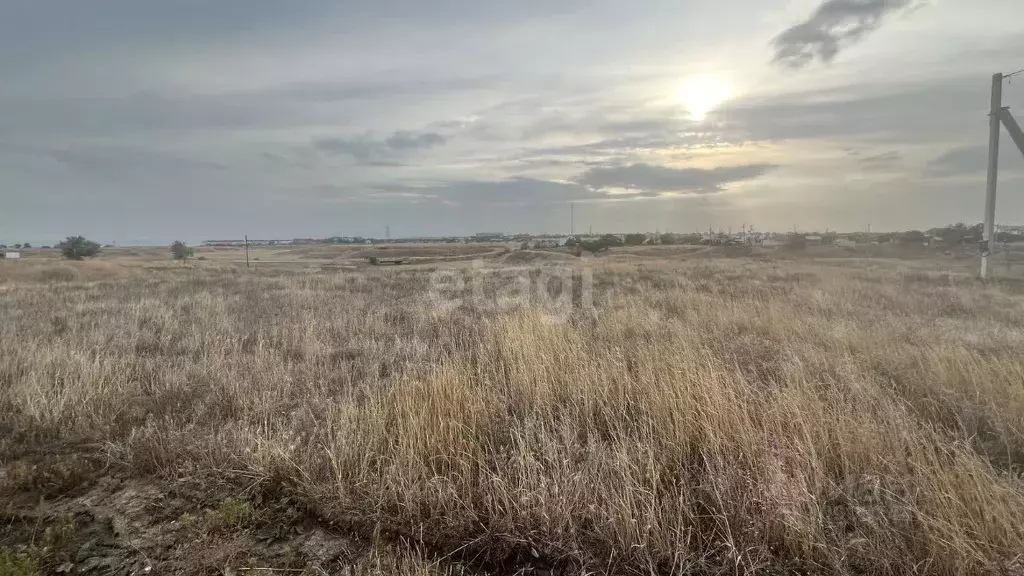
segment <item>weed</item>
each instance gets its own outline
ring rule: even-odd
[[[222,529],[240,529],[248,526],[253,519],[254,514],[252,507],[247,501],[231,498],[221,502],[211,519],[212,527]]]
[[[27,554],[17,553],[7,547],[0,547],[0,576],[36,576],[42,573],[35,562]]]

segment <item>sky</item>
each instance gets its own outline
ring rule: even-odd
[[[568,233],[573,211],[576,232],[689,231],[747,226],[760,230],[900,230],[979,221],[983,214],[990,75],[1024,68],[1024,7],[1019,0],[520,0],[516,2],[481,0],[0,0],[0,242],[51,243],[72,234],[123,244],[215,239],[350,236],[435,236],[495,232]],[[1024,225],[1024,158],[1003,133],[997,222]],[[1004,103],[1024,121],[1023,74],[1004,86]]]

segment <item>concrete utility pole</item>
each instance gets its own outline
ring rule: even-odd
[[[981,265],[980,274],[983,279],[988,278],[989,260],[997,240],[995,229],[995,208],[996,202],[1000,132],[1000,123],[1006,128],[1017,148],[1024,156],[1024,133],[1008,109],[1002,106],[1002,84],[1004,80],[1024,71],[1024,70],[1005,75],[997,72],[992,77],[989,125],[989,147],[986,194],[983,234],[981,245]]]
[[[988,275],[988,260],[994,244],[993,232],[994,226],[997,185],[999,139],[1000,134],[1002,81],[1003,77],[1001,73],[996,73],[992,77],[989,124],[989,145],[987,171],[986,199],[984,217],[983,237],[981,247],[981,264],[980,275],[984,280]]]

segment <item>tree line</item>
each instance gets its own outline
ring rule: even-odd
[[[87,239],[82,235],[68,237],[56,246],[61,252],[65,259],[79,261],[98,256],[102,253],[102,246],[97,242]],[[174,241],[169,247],[170,252],[173,259],[183,261],[194,256],[195,250],[182,241]],[[16,249],[28,249],[32,248],[30,243],[12,245]],[[7,245],[0,244],[0,249],[8,248]],[[42,248],[49,248],[48,245]]]

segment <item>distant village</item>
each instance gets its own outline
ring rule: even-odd
[[[728,230],[712,230],[689,233],[623,233],[556,235],[552,234],[513,234],[494,232],[483,232],[468,236],[377,238],[354,236],[337,236],[322,238],[207,240],[202,246],[219,247],[308,245],[321,244],[356,245],[418,243],[515,243],[524,249],[588,246],[694,245],[719,245],[777,247],[792,247],[822,245],[845,247],[874,244],[939,245],[976,245],[982,241],[982,225],[957,224],[949,226],[922,231],[915,230],[900,232],[794,232],[762,232],[744,228],[739,232]],[[997,242],[1006,243],[1024,242],[1024,226],[1000,226],[997,233]]]

